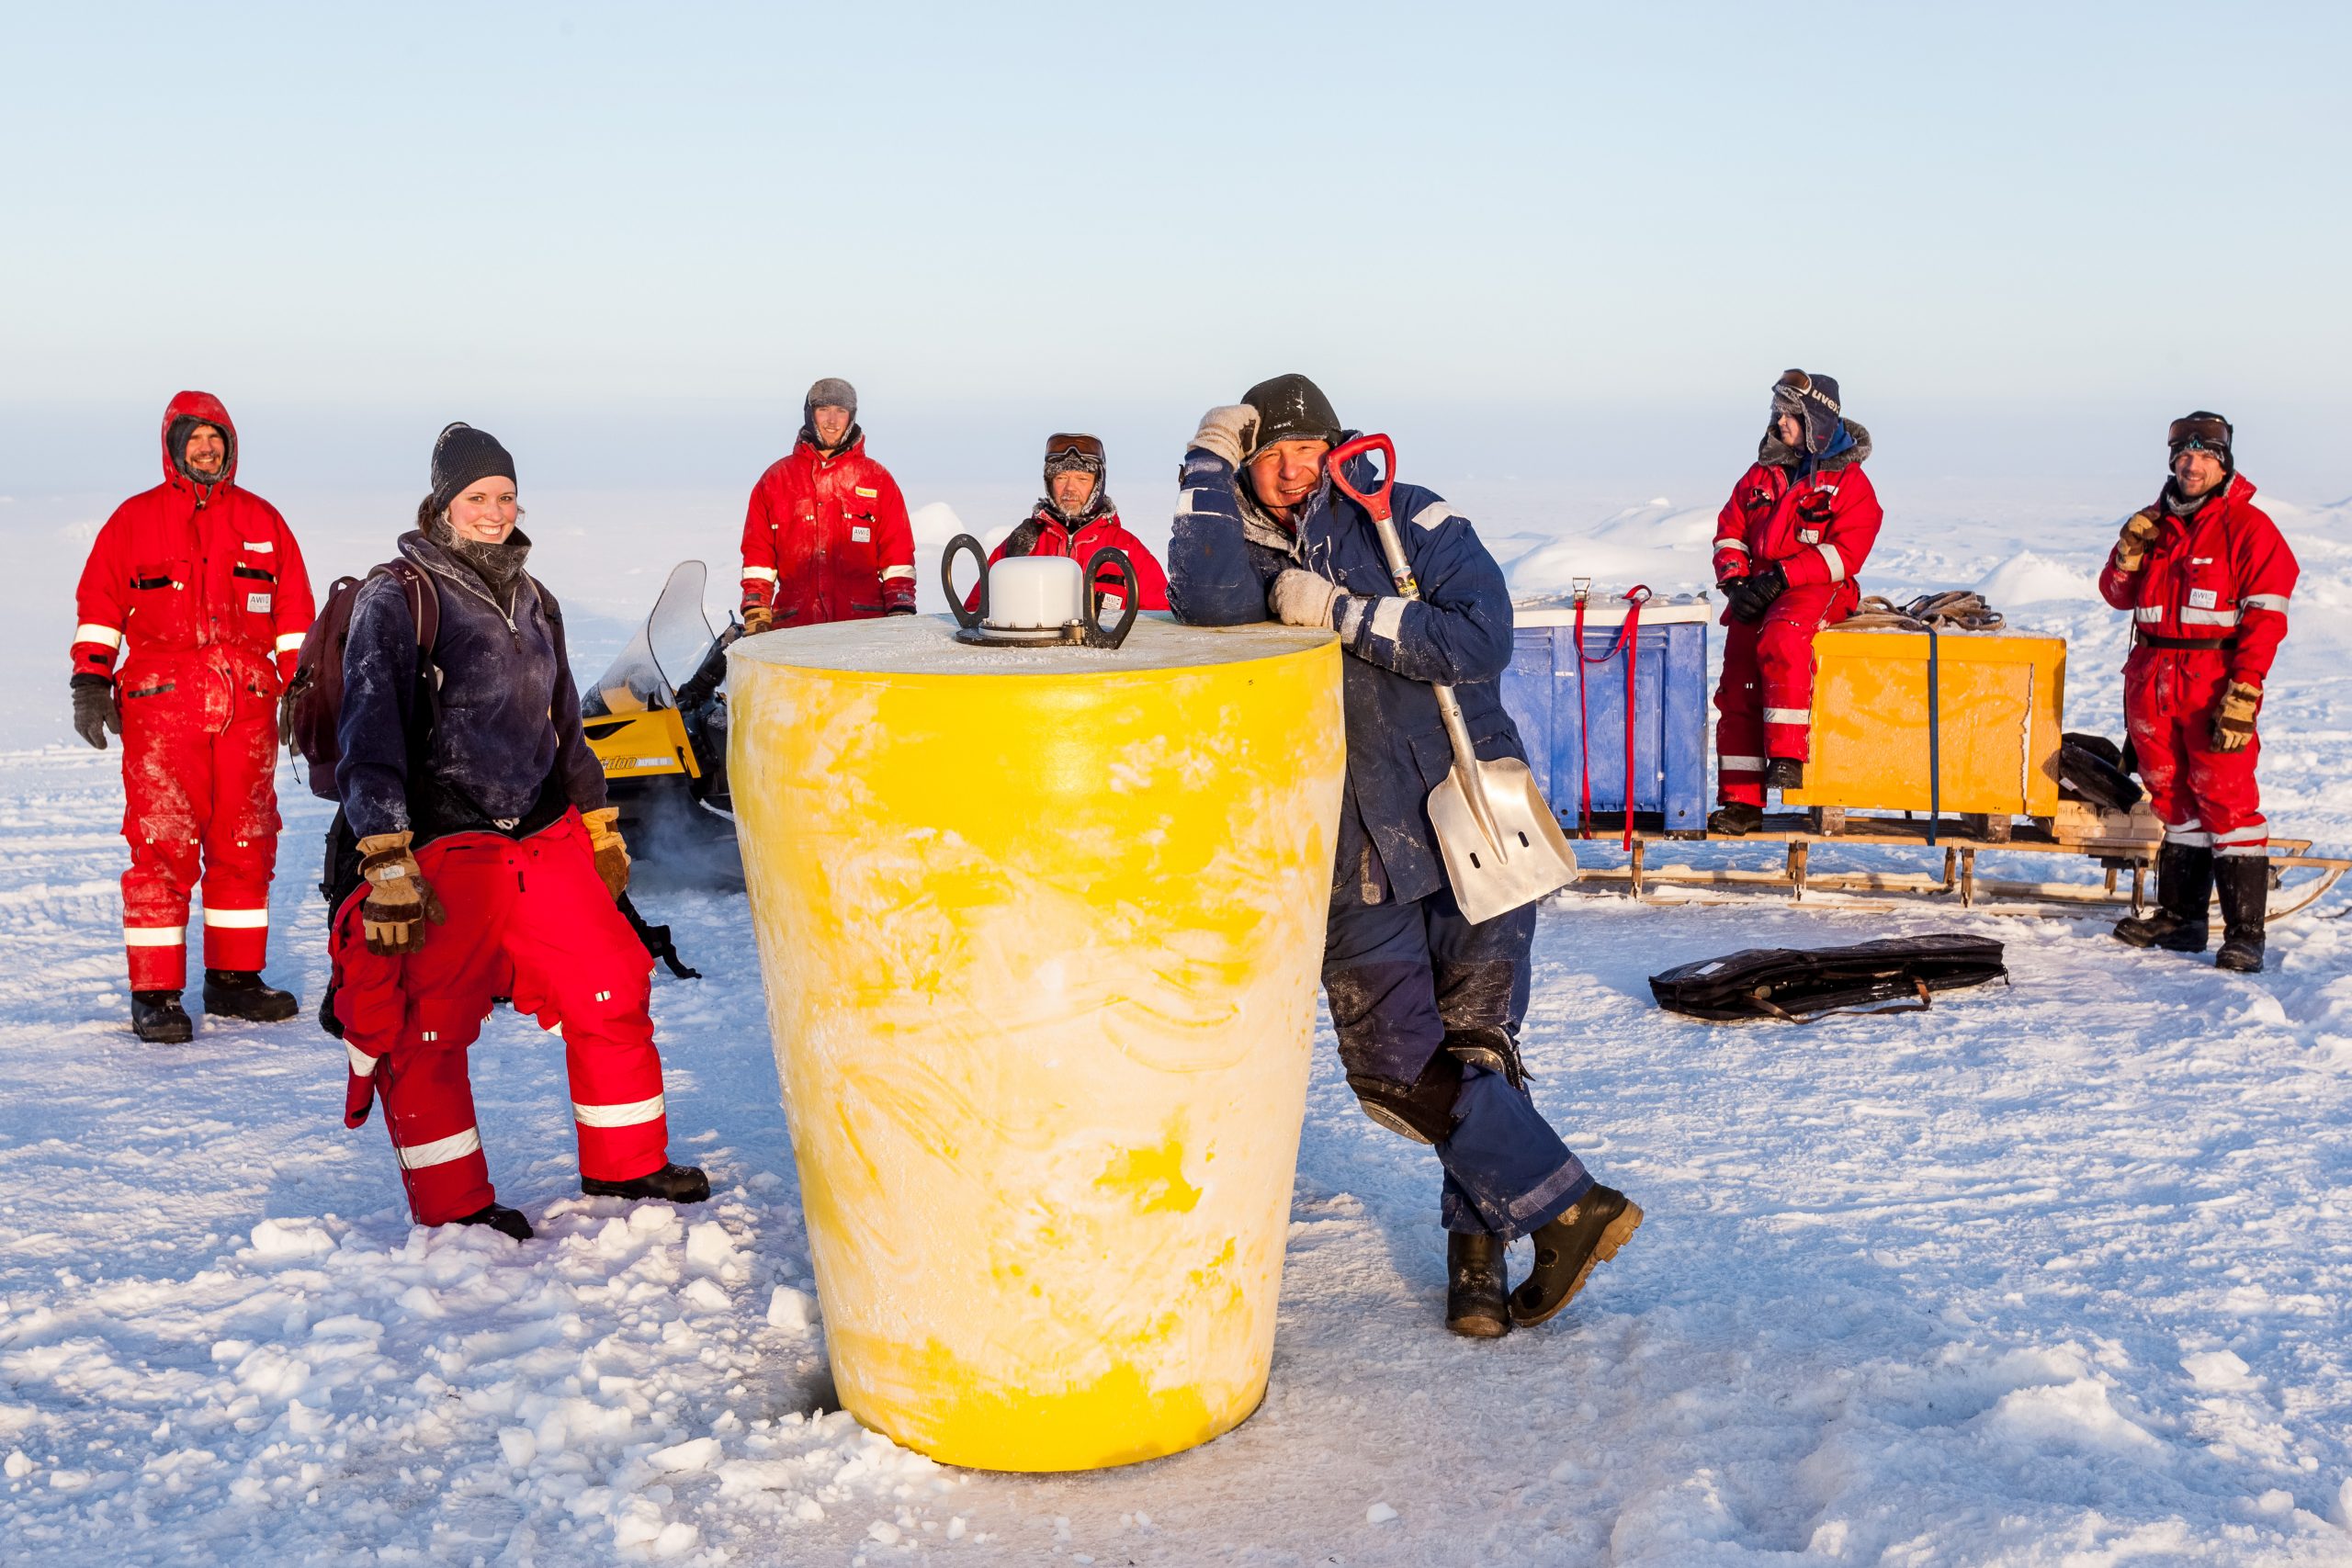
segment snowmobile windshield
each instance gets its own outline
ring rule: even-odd
[[[703,605],[707,572],[704,562],[691,560],[679,563],[673,570],[645,625],[603,675],[587,706],[607,714],[629,713],[675,705],[676,684],[695,673],[715,637]]]

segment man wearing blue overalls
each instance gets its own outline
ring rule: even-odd
[[[1225,626],[1269,620],[1337,631],[1344,651],[1348,767],[1322,974],[1349,1085],[1374,1121],[1433,1146],[1444,1172],[1442,1220],[1449,1233],[1448,1326],[1461,1334],[1490,1337],[1553,1317],[1639,1225],[1642,1212],[1621,1192],[1597,1184],[1532,1104],[1516,1044],[1529,997],[1533,906],[1475,925],[1464,919],[1449,887],[1424,802],[1453,764],[1431,684],[1453,686],[1481,759],[1525,758],[1498,687],[1512,649],[1512,615],[1502,572],[1468,524],[1429,491],[1398,484],[1392,498],[1421,600],[1396,595],[1370,515],[1331,485],[1324,460],[1345,436],[1324,394],[1303,375],[1261,382],[1238,404],[1210,410],[1185,457],[1170,556],[1171,607],[1188,624]],[[1506,1292],[1505,1247],[1521,1235],[1533,1237],[1535,1266],[1517,1290]]]

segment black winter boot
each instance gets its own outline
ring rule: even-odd
[[[1804,778],[1804,762],[1799,759],[1784,757],[1770,759],[1764,779],[1764,786],[1769,789],[1803,789]]]
[[[160,1043],[184,1043],[193,1040],[193,1024],[182,1005],[180,992],[157,990],[131,992],[132,1021],[135,1036],[142,1042]]]
[[[2224,940],[2215,960],[2219,968],[2247,973],[2261,973],[2265,964],[2265,920],[2270,873],[2267,854],[2217,856],[2215,867],[2224,926]]]
[[[1596,1185],[1565,1213],[1534,1232],[1535,1260],[1530,1275],[1510,1296],[1511,1315],[1520,1325],[1532,1326],[1547,1321],[1575,1298],[1596,1263],[1613,1258],[1643,1221],[1643,1211],[1620,1190]]]
[[[258,1022],[276,1022],[293,1018],[299,1010],[298,1000],[291,993],[267,986],[257,972],[206,968],[203,990],[204,1008],[208,1014]]]
[[[619,1182],[582,1177],[581,1189],[585,1195],[609,1196],[633,1200],[657,1199],[677,1203],[697,1203],[708,1199],[710,1190],[707,1178],[701,1168],[669,1164],[645,1176]]]
[[[1743,835],[1756,830],[1762,826],[1763,816],[1760,807],[1745,803],[1727,803],[1712,813],[1707,821],[1708,831],[1730,835]]]
[[[2166,841],[2160,849],[2157,863],[2157,907],[2146,914],[2124,918],[2112,931],[2115,937],[2130,945],[2198,953],[2206,948],[2210,932],[2210,908],[2215,879],[2215,855],[2210,847],[2187,846]]]
[[[1468,1234],[1449,1232],[1446,1323],[1452,1332],[1468,1337],[1495,1337],[1507,1334],[1511,1325],[1506,1292],[1505,1242],[1492,1233]]]
[[[532,1238],[535,1233],[527,1219],[521,1212],[493,1202],[475,1213],[461,1217],[453,1223],[468,1225],[485,1225],[505,1235],[519,1243]]]

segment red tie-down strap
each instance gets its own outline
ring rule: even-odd
[[[1629,853],[1633,840],[1634,750],[1635,686],[1638,649],[1637,631],[1640,608],[1653,593],[1647,586],[1639,583],[1621,596],[1630,605],[1617,638],[1599,658],[1588,658],[1584,647],[1585,594],[1577,595],[1573,632],[1577,656],[1579,703],[1580,780],[1579,836],[1589,839],[1590,803],[1589,709],[1586,699],[1584,665],[1604,664],[1622,649],[1625,653],[1626,677],[1624,724],[1623,809],[1623,847]]]

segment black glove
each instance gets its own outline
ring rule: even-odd
[[[1769,562],[1736,581],[1727,591],[1733,616],[1745,623],[1753,624],[1760,620],[1771,604],[1788,586],[1783,570],[1778,562]]]
[[[107,746],[106,733],[121,734],[121,722],[110,677],[84,673],[71,678],[74,728],[77,734],[95,749],[105,750]]]
[[[291,751],[294,741],[294,716],[297,704],[307,682],[307,678],[298,671],[297,677],[288,681],[282,691],[277,712],[278,739],[280,746]]]

